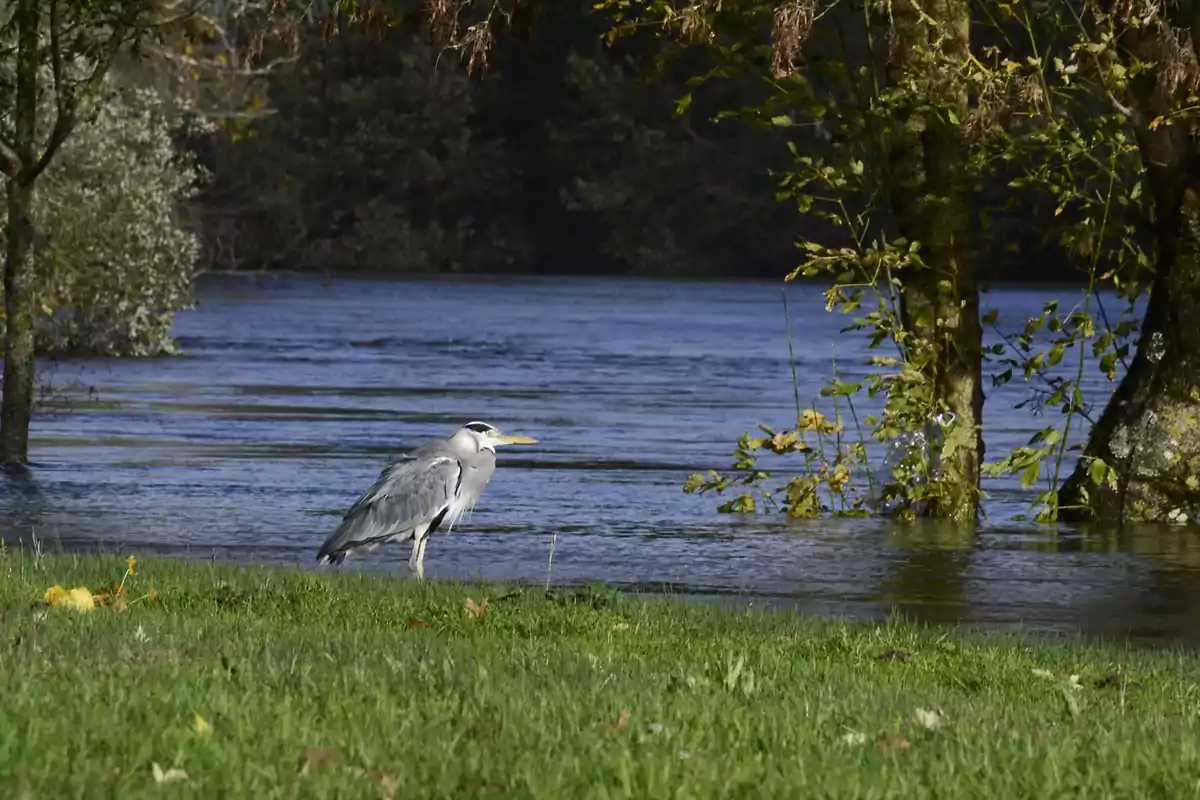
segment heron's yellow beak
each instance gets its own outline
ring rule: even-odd
[[[500,434],[494,437],[496,442],[502,444],[534,444],[539,443],[537,439],[530,437],[518,435]]]

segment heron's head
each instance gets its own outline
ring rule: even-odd
[[[474,439],[480,449],[486,449],[494,451],[497,446],[515,444],[536,444],[537,440],[530,437],[503,433],[498,429],[485,422],[474,421],[466,424],[461,430]]]

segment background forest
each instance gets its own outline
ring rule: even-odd
[[[674,277],[782,277],[800,261],[795,241],[818,234],[820,225],[776,198],[773,174],[791,163],[785,141],[817,140],[818,131],[757,129],[733,119],[713,120],[720,111],[761,102],[765,88],[755,75],[734,75],[682,105],[697,64],[672,65],[651,75],[656,54],[644,41],[605,43],[609,20],[578,3],[547,5],[524,35],[496,40],[485,73],[468,74],[456,53],[444,53],[419,25],[375,31],[349,25],[331,38],[315,27],[300,33],[299,57],[254,82],[252,111],[185,143],[211,178],[188,205],[191,228],[201,236],[204,268],[412,272],[602,273]],[[1055,250],[1056,228],[1024,225],[1037,198],[1011,210],[1012,222],[1000,234],[1010,246],[989,254],[980,266],[990,280],[1082,280]],[[996,174],[984,191],[1002,194],[1007,178]]]

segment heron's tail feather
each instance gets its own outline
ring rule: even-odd
[[[317,563],[323,563],[333,565],[340,565],[345,559],[346,555],[345,551],[334,553],[326,553],[322,551],[318,553],[316,559]]]
[[[355,526],[353,518],[347,518],[342,523],[325,541],[320,548],[316,557],[317,562],[336,565],[344,561],[347,553],[355,544],[353,535]]]

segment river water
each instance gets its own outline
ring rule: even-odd
[[[8,485],[0,506],[0,537],[12,543],[40,538],[48,549],[88,549],[313,566],[315,551],[348,505],[372,482],[387,459],[477,418],[542,440],[536,447],[502,449],[498,471],[473,516],[431,542],[425,562],[430,578],[546,580],[553,539],[552,580],[560,585],[602,580],[619,586],[788,605],[826,616],[879,619],[895,612],[920,620],[1095,634],[1143,642],[1200,641],[1200,543],[1190,534],[1158,527],[1091,535],[1014,521],[1033,496],[1009,480],[989,483],[988,520],[973,533],[953,526],[854,519],[790,522],[777,516],[738,517],[716,514],[714,498],[685,495],[680,487],[689,473],[727,466],[736,437],[760,423],[788,427],[795,408],[781,287],[778,283],[680,283],[601,279],[500,279],[379,280],[249,276],[206,279],[197,307],[177,317],[178,358],[58,361],[43,370],[63,408],[37,417],[32,437],[33,476]],[[842,377],[862,376],[866,356],[859,335],[838,333],[846,319],[825,313],[820,289],[794,285],[787,290],[797,381],[803,401],[816,395],[835,357]],[[1029,396],[1029,386],[988,389],[989,454],[1020,444],[1049,422],[1013,405]],[[1001,327],[1020,326],[1052,294],[1073,300],[1074,292],[992,290],[985,305],[999,307]],[[406,579],[407,544],[349,560],[343,567],[395,570]],[[1108,382],[1089,364],[1085,379],[1101,403]]]

